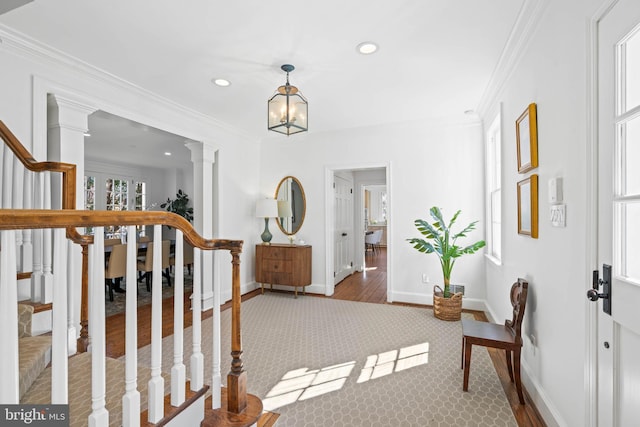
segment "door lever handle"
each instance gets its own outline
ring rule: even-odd
[[[344,237],[347,236],[347,233],[342,232],[344,233],[341,234],[343,238]]]
[[[587,291],[587,298],[592,301],[596,301],[601,298],[604,299],[608,299],[609,295],[608,294],[598,293],[598,291],[594,289],[591,289]]]
[[[592,289],[587,290],[587,297],[589,300],[594,302],[600,299],[603,299],[603,311],[611,316],[611,303],[612,281],[611,266],[603,263],[603,278],[600,280],[599,274],[599,270],[594,270],[592,276]],[[600,294],[598,291],[601,285],[604,291]]]

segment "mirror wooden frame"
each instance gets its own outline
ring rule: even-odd
[[[296,183],[299,189],[302,203],[302,212],[300,213],[296,206],[292,204],[292,208],[294,217],[298,216],[300,221],[296,220],[297,224],[295,229],[288,230],[283,226],[281,218],[277,218],[276,222],[281,231],[286,235],[290,236],[298,233],[302,226],[306,215],[306,198],[305,193],[303,187],[300,182],[296,177],[292,176],[285,176],[279,183],[275,191],[274,199],[279,200],[283,200],[282,196],[279,199],[279,194],[282,187],[290,180]]]

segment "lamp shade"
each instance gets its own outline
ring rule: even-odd
[[[278,217],[281,218],[289,218],[293,216],[291,205],[292,204],[288,201],[284,200],[279,200],[277,201],[278,207]]]
[[[273,218],[278,216],[278,202],[274,199],[265,198],[257,201],[256,206],[256,217],[263,218]]]

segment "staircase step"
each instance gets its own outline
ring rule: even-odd
[[[164,399],[164,417],[159,422],[155,424],[148,422],[148,410],[141,412],[140,423],[141,426],[163,426],[173,419],[177,416],[192,404],[199,398],[205,395],[209,389],[209,385],[206,385],[199,390],[194,392],[190,388],[190,381],[187,381],[185,385],[186,389],[185,402],[181,405],[177,407],[171,405],[171,395],[167,394]]]
[[[201,423],[201,427],[246,427],[254,425],[261,417],[263,410],[262,402],[258,397],[251,394],[247,394],[247,407],[242,413],[238,414],[227,411],[227,388],[223,386],[221,394],[221,409],[211,409],[212,402],[209,396],[205,402],[205,420]]]
[[[21,272],[17,273],[17,280],[31,279],[32,273],[30,272]]]
[[[22,300],[24,301],[19,301],[20,304],[31,305],[34,309],[34,313],[38,313],[40,312],[52,310],[52,303],[48,303],[44,304],[35,302],[28,300]]]

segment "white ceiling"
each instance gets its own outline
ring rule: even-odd
[[[228,1],[194,0],[179,2],[172,0],[113,0],[100,2],[76,0],[37,0],[0,15],[0,22],[14,30],[132,83],[233,126],[259,139],[266,137],[266,101],[286,78],[279,66],[289,62],[297,68],[289,77],[309,101],[309,133],[414,120],[464,119],[464,111],[476,109],[487,86],[525,0],[343,0],[305,1],[282,0],[275,2],[260,0]],[[356,44],[371,40],[381,46],[376,54],[365,56],[356,52]],[[210,80],[221,76],[233,82],[228,88],[216,87]],[[116,137],[110,136],[110,144],[118,143]]]

